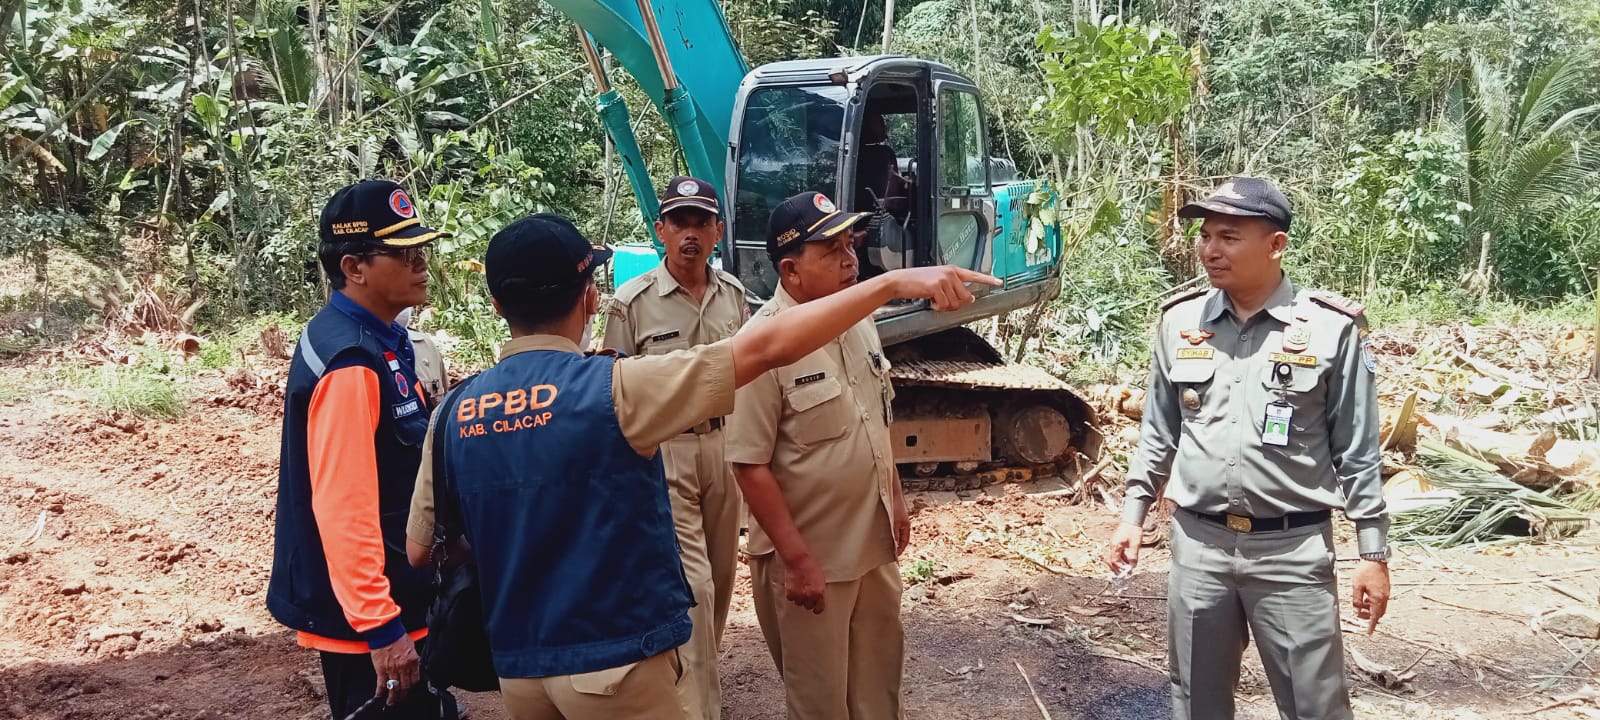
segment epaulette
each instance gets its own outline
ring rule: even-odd
[[[1333,292],[1320,290],[1309,293],[1310,299],[1317,303],[1335,311],[1353,318],[1360,318],[1366,309],[1365,305]]]
[[[1165,311],[1178,304],[1201,296],[1208,292],[1210,288],[1198,287],[1182,291],[1169,296],[1160,306],[1161,311]]]
[[[624,355],[615,349],[611,348],[603,348],[605,349],[585,351],[584,354],[587,357],[602,356],[619,357],[624,357]]]
[[[722,280],[737,288],[742,295],[746,292],[744,287],[737,277],[725,271],[719,270],[715,270],[715,276]]]
[[[614,299],[621,305],[628,304],[646,289],[653,285],[655,278],[655,272],[646,272],[627,281],[614,292]]]

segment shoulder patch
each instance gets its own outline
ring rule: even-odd
[[[1165,299],[1160,306],[1160,309],[1164,311],[1178,304],[1205,295],[1210,289],[1203,286],[1182,291],[1174,294]]]
[[[1310,299],[1323,306],[1353,318],[1358,318],[1362,316],[1365,310],[1365,305],[1333,292],[1325,291],[1314,291],[1309,293]]]
[[[653,285],[656,275],[652,272],[647,272],[629,280],[617,289],[614,294],[614,299],[623,306],[629,303],[646,289]]]

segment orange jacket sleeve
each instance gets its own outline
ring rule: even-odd
[[[379,490],[374,435],[380,419],[381,399],[378,375],[370,368],[358,365],[331,370],[319,381],[310,400],[308,424],[308,452],[313,511],[327,562],[333,591],[349,624],[374,648],[386,646],[404,634],[399,607],[392,598],[385,570],[385,554],[380,521]]]

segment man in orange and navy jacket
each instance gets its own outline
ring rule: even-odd
[[[448,694],[431,692],[421,675],[417,644],[426,636],[426,615],[433,593],[433,575],[410,567],[405,553],[405,527],[432,404],[418,380],[413,346],[395,317],[404,309],[427,301],[428,245],[446,234],[423,226],[408,193],[396,183],[367,180],[339,190],[322,211],[318,257],[334,291],[329,303],[307,324],[294,354],[286,389],[273,569],[267,597],[268,610],[279,622],[297,631],[299,644],[319,651],[332,717],[433,719],[455,717],[455,702]]]

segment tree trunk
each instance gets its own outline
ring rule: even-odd
[[[885,15],[881,46],[881,52],[888,55],[891,51],[891,43],[895,12],[895,0],[886,0],[885,9]]]
[[[1479,251],[1479,256],[1477,268],[1468,279],[1468,288],[1475,293],[1481,295],[1487,294],[1492,284],[1490,279],[1492,271],[1491,257],[1493,250],[1494,235],[1493,231],[1485,231],[1482,235]]]

